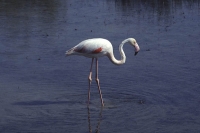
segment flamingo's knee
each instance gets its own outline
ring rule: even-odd
[[[96,82],[99,83],[99,79],[97,78],[96,77]]]
[[[90,75],[88,78],[89,83],[90,82],[92,82],[92,79]]]

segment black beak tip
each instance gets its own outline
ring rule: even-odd
[[[138,53],[139,52],[135,52],[135,57]]]

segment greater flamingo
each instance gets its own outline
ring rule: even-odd
[[[88,103],[89,105],[90,97],[90,89],[92,78],[92,69],[94,58],[96,59],[96,81],[98,88],[100,96],[102,106],[104,106],[104,104],[101,91],[100,86],[98,75],[98,57],[107,56],[113,64],[120,65],[125,63],[126,59],[125,53],[124,53],[123,49],[123,45],[128,42],[135,48],[135,56],[139,51],[140,50],[139,46],[134,38],[129,38],[124,40],[119,46],[119,51],[121,55],[121,60],[118,60],[114,57],[112,44],[107,40],[102,38],[95,38],[91,39],[88,39],[81,42],[79,44],[72,48],[67,51],[66,52],[66,56],[73,55],[81,55],[92,59],[89,76],[88,78],[89,82],[88,99]]]

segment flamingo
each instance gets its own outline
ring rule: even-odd
[[[104,106],[101,89],[100,90],[100,85],[98,75],[98,58],[100,57],[107,56],[113,64],[118,65],[124,64],[126,60],[126,58],[125,54],[123,50],[123,45],[126,43],[128,43],[132,45],[135,49],[135,54],[136,56],[140,49],[140,48],[135,39],[133,38],[129,38],[124,40],[119,46],[119,51],[121,55],[121,60],[118,60],[114,57],[112,44],[107,39],[99,38],[94,38],[92,39],[88,39],[81,42],[79,44],[72,48],[67,51],[66,52],[66,56],[73,55],[79,55],[84,56],[90,58],[92,58],[92,60],[90,68],[90,72],[88,78],[89,83],[88,96],[88,104],[89,106],[90,96],[90,88],[92,80],[92,70],[94,59],[96,60],[96,81],[98,88],[100,96],[101,101],[101,105]]]

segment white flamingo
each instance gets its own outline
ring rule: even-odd
[[[119,51],[121,55],[121,60],[118,60],[114,57],[112,44],[107,40],[102,38],[95,38],[91,39],[88,39],[81,42],[79,44],[67,51],[66,52],[66,56],[73,55],[80,55],[85,56],[89,58],[92,58],[92,62],[91,64],[90,71],[88,79],[89,81],[88,99],[88,103],[89,105],[90,97],[90,89],[92,78],[92,69],[94,57],[96,60],[96,81],[98,88],[100,96],[102,106],[104,106],[104,104],[100,87],[98,75],[98,57],[107,56],[113,64],[120,65],[125,63],[126,59],[125,53],[124,53],[123,49],[123,45],[128,42],[135,48],[135,56],[139,51],[140,50],[139,46],[134,38],[129,38],[124,40],[119,46]]]

